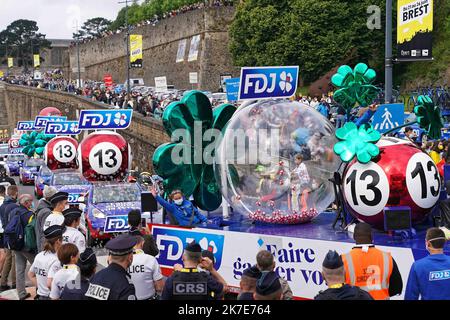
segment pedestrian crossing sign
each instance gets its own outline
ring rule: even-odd
[[[404,104],[384,104],[379,106],[377,110],[373,116],[372,123],[373,128],[381,133],[384,133],[395,128],[404,124]]]

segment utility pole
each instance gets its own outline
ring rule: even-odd
[[[81,82],[81,74],[80,61],[80,57],[79,44],[80,36],[78,28],[78,21],[76,21],[76,42],[77,56],[77,60],[78,78],[78,88],[80,88],[82,87]]]
[[[118,3],[121,4],[125,3],[125,14],[126,34],[126,56],[127,76],[127,99],[129,99],[130,95],[130,52],[129,41],[130,33],[128,21],[128,2],[131,0],[125,0]]]
[[[391,103],[392,99],[393,73],[393,69],[392,48],[392,0],[386,0],[386,19],[385,52],[385,103]]]

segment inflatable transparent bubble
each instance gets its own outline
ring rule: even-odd
[[[340,161],[333,151],[333,147],[336,142],[334,126],[324,117],[314,109],[298,102],[282,100],[268,100],[258,102],[245,106],[238,110],[228,124],[222,140],[217,148],[215,159],[214,172],[223,194],[234,210],[247,215],[251,220],[277,224],[295,224],[308,222],[326,209],[334,199],[333,185],[329,180],[338,168]]]

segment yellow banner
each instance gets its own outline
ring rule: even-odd
[[[4,72],[2,71],[0,71],[0,77],[1,79],[4,75]]]
[[[139,68],[142,67],[143,52],[142,45],[142,35],[130,35],[130,61],[131,67]]]
[[[39,54],[35,54],[33,55],[34,61],[34,68],[36,68],[40,67],[40,56]]]
[[[400,44],[410,41],[419,34],[431,33],[433,30],[433,0],[398,0],[397,35],[397,43]]]
[[[12,68],[13,66],[13,58],[12,57],[8,57],[8,68]]]

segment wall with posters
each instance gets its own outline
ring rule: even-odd
[[[18,120],[31,120],[45,107],[53,106],[61,110],[63,114],[67,116],[69,120],[78,120],[79,110],[86,109],[104,109],[104,104],[98,103],[86,98],[58,91],[50,91],[42,89],[0,83],[0,129],[3,129],[2,123],[6,123],[5,127],[12,133]],[[138,166],[140,170],[152,170],[151,160],[154,150],[162,143],[169,142],[169,138],[166,134],[161,122],[151,118],[145,118],[134,112],[132,122],[129,128],[120,132],[130,144],[133,152],[133,168]]]
[[[201,245],[204,250],[208,249],[214,252],[216,260],[215,267],[236,293],[243,270],[256,263],[256,254],[261,250],[268,250],[274,255],[276,266],[275,273],[287,280],[296,298],[311,299],[320,291],[326,288],[321,272],[323,259],[330,248],[342,254],[347,252],[353,247],[352,243],[288,237],[197,228],[190,229],[153,225],[152,230],[161,253],[156,257],[165,273],[169,274],[174,264],[181,263],[181,258],[184,247],[194,240]],[[415,259],[423,257],[427,252],[416,252],[410,248],[378,246],[382,250],[390,252],[397,263],[404,283],[405,288],[411,266]],[[395,299],[403,299],[403,295],[392,298]]]
[[[220,84],[220,74],[227,72],[239,73],[239,69],[233,67],[231,56],[227,47],[228,39],[228,26],[234,17],[235,7],[212,7],[183,13],[171,18],[162,20],[154,26],[148,25],[133,29],[131,34],[142,35],[143,55],[142,68],[131,69],[131,78],[143,78],[146,86],[154,86],[154,77],[166,76],[169,84],[181,89],[191,88],[189,81],[189,72],[199,71],[199,84],[202,89],[213,91],[217,91]],[[115,83],[124,83],[126,79],[126,60],[125,33],[121,33],[80,45],[80,64],[87,70],[83,76],[87,79],[102,80],[104,74],[111,74]],[[72,47],[70,54],[71,66],[76,66],[76,48]],[[76,79],[77,75],[73,73],[71,78]]]

